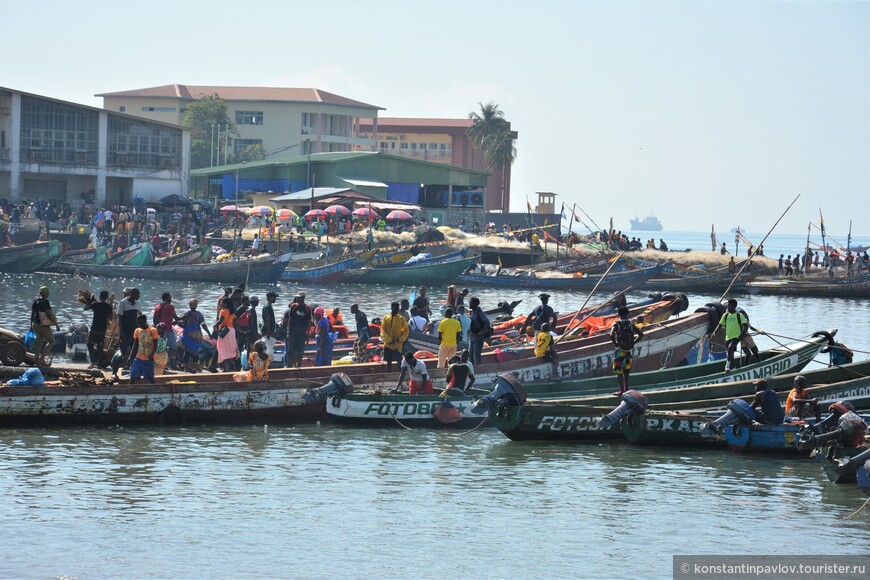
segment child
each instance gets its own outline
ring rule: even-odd
[[[552,367],[551,376],[551,380],[556,381],[560,381],[558,365],[558,357],[554,347],[554,339],[550,331],[550,323],[544,323],[536,337],[535,346],[535,356],[551,363]]]
[[[166,324],[162,322],[157,325],[158,337],[154,361],[155,365],[155,375],[162,375],[168,363],[168,339],[166,336]]]

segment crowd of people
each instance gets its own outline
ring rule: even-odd
[[[830,252],[825,251],[820,258],[820,251],[807,250],[803,253],[797,251],[793,256],[781,254],[778,260],[778,275],[790,277],[810,274],[813,269],[820,269],[828,273],[829,277],[833,278],[837,267],[845,267],[847,276],[858,274],[863,270],[870,274],[870,255],[865,251],[861,254],[848,251],[844,256],[835,250]]]

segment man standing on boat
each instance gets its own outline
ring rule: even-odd
[[[748,332],[748,322],[742,313],[737,311],[737,300],[732,298],[727,301],[727,310],[722,316],[717,326],[710,335],[711,337],[715,334],[719,327],[725,327],[725,332],[727,355],[727,361],[725,367],[725,372],[729,373],[734,362],[734,355],[736,349]]]
[[[91,363],[89,368],[95,368],[103,365],[105,336],[107,331],[109,317],[112,312],[112,308],[108,301],[109,295],[108,291],[102,290],[99,296],[99,301],[94,300],[93,295],[90,300],[84,307],[85,310],[91,310],[93,314],[92,322],[90,327],[87,344]]]
[[[48,300],[50,292],[48,286],[42,286],[39,290],[39,294],[32,304],[31,327],[36,335],[36,341],[34,349],[35,356],[39,365],[47,365],[43,351],[46,347],[50,353],[54,343],[54,336],[51,330],[52,324],[59,332],[60,328],[54,313]]]
[[[611,328],[610,338],[616,348],[612,368],[617,375],[619,390],[615,395],[622,396],[629,388],[629,376],[632,364],[632,350],[636,344],[643,336],[642,330],[628,319],[630,311],[626,306],[618,309],[619,318]]]
[[[425,318],[427,322],[430,320],[431,313],[428,296],[426,296],[427,290],[426,286],[421,286],[419,289],[418,294],[413,303],[413,305],[417,308],[419,316]]]
[[[469,329],[469,344],[472,364],[477,365],[481,364],[482,349],[485,339],[491,337],[492,329],[491,323],[486,314],[480,307],[480,300],[476,297],[472,297],[469,303],[471,310],[471,323]]]
[[[278,296],[277,292],[271,291],[266,294],[267,303],[262,309],[262,328],[263,342],[266,347],[266,352],[270,359],[274,357],[274,347],[278,336],[278,332],[274,309],[274,304]]]
[[[158,332],[156,328],[149,326],[146,315],[142,314],[137,317],[138,327],[135,332],[130,357],[130,384],[134,384],[139,379],[143,379],[152,384],[155,383],[155,357],[157,348]]]
[[[553,308],[548,305],[550,295],[545,293],[538,295],[542,303],[535,308],[527,318],[520,332],[525,333],[526,328],[531,324],[535,331],[540,331],[544,323],[549,324],[552,329],[556,329],[556,324],[557,318]]]
[[[305,304],[305,295],[299,292],[283,315],[282,326],[286,329],[285,350],[285,366],[300,368],[312,320],[312,312],[310,307]]]
[[[140,292],[138,288],[132,288],[127,296],[119,302],[117,313],[119,323],[120,339],[120,347],[122,359],[126,361],[128,360],[133,342],[133,336],[138,327],[137,321],[140,311],[140,307],[138,303],[140,296]]]
[[[387,372],[391,372],[393,363],[401,364],[402,358],[403,346],[409,335],[410,330],[407,322],[404,317],[399,314],[399,302],[391,302],[391,313],[383,317],[381,327],[381,336],[384,346],[384,353],[383,358],[387,366]]]
[[[355,303],[351,305],[350,312],[354,315],[357,329],[357,337],[356,344],[357,348],[364,350],[370,339],[370,333],[367,315],[359,309],[359,305]]]
[[[458,343],[461,338],[462,332],[461,323],[453,317],[453,308],[446,308],[444,317],[440,322],[438,326],[439,345],[438,360],[438,368],[446,367],[448,362],[456,353]]]

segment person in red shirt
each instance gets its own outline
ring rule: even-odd
[[[172,302],[172,298],[170,292],[162,293],[162,302],[155,306],[152,321],[154,327],[157,327],[162,322],[166,328],[165,338],[167,339],[167,350],[170,361],[175,359],[176,341],[176,334],[173,327],[174,323],[178,321],[176,310]]]

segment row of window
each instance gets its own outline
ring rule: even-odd
[[[420,150],[439,151],[446,152],[449,148],[449,144],[445,143],[417,143],[399,142],[399,149],[408,150]],[[396,149],[397,141],[380,141],[378,146],[382,149]]]

